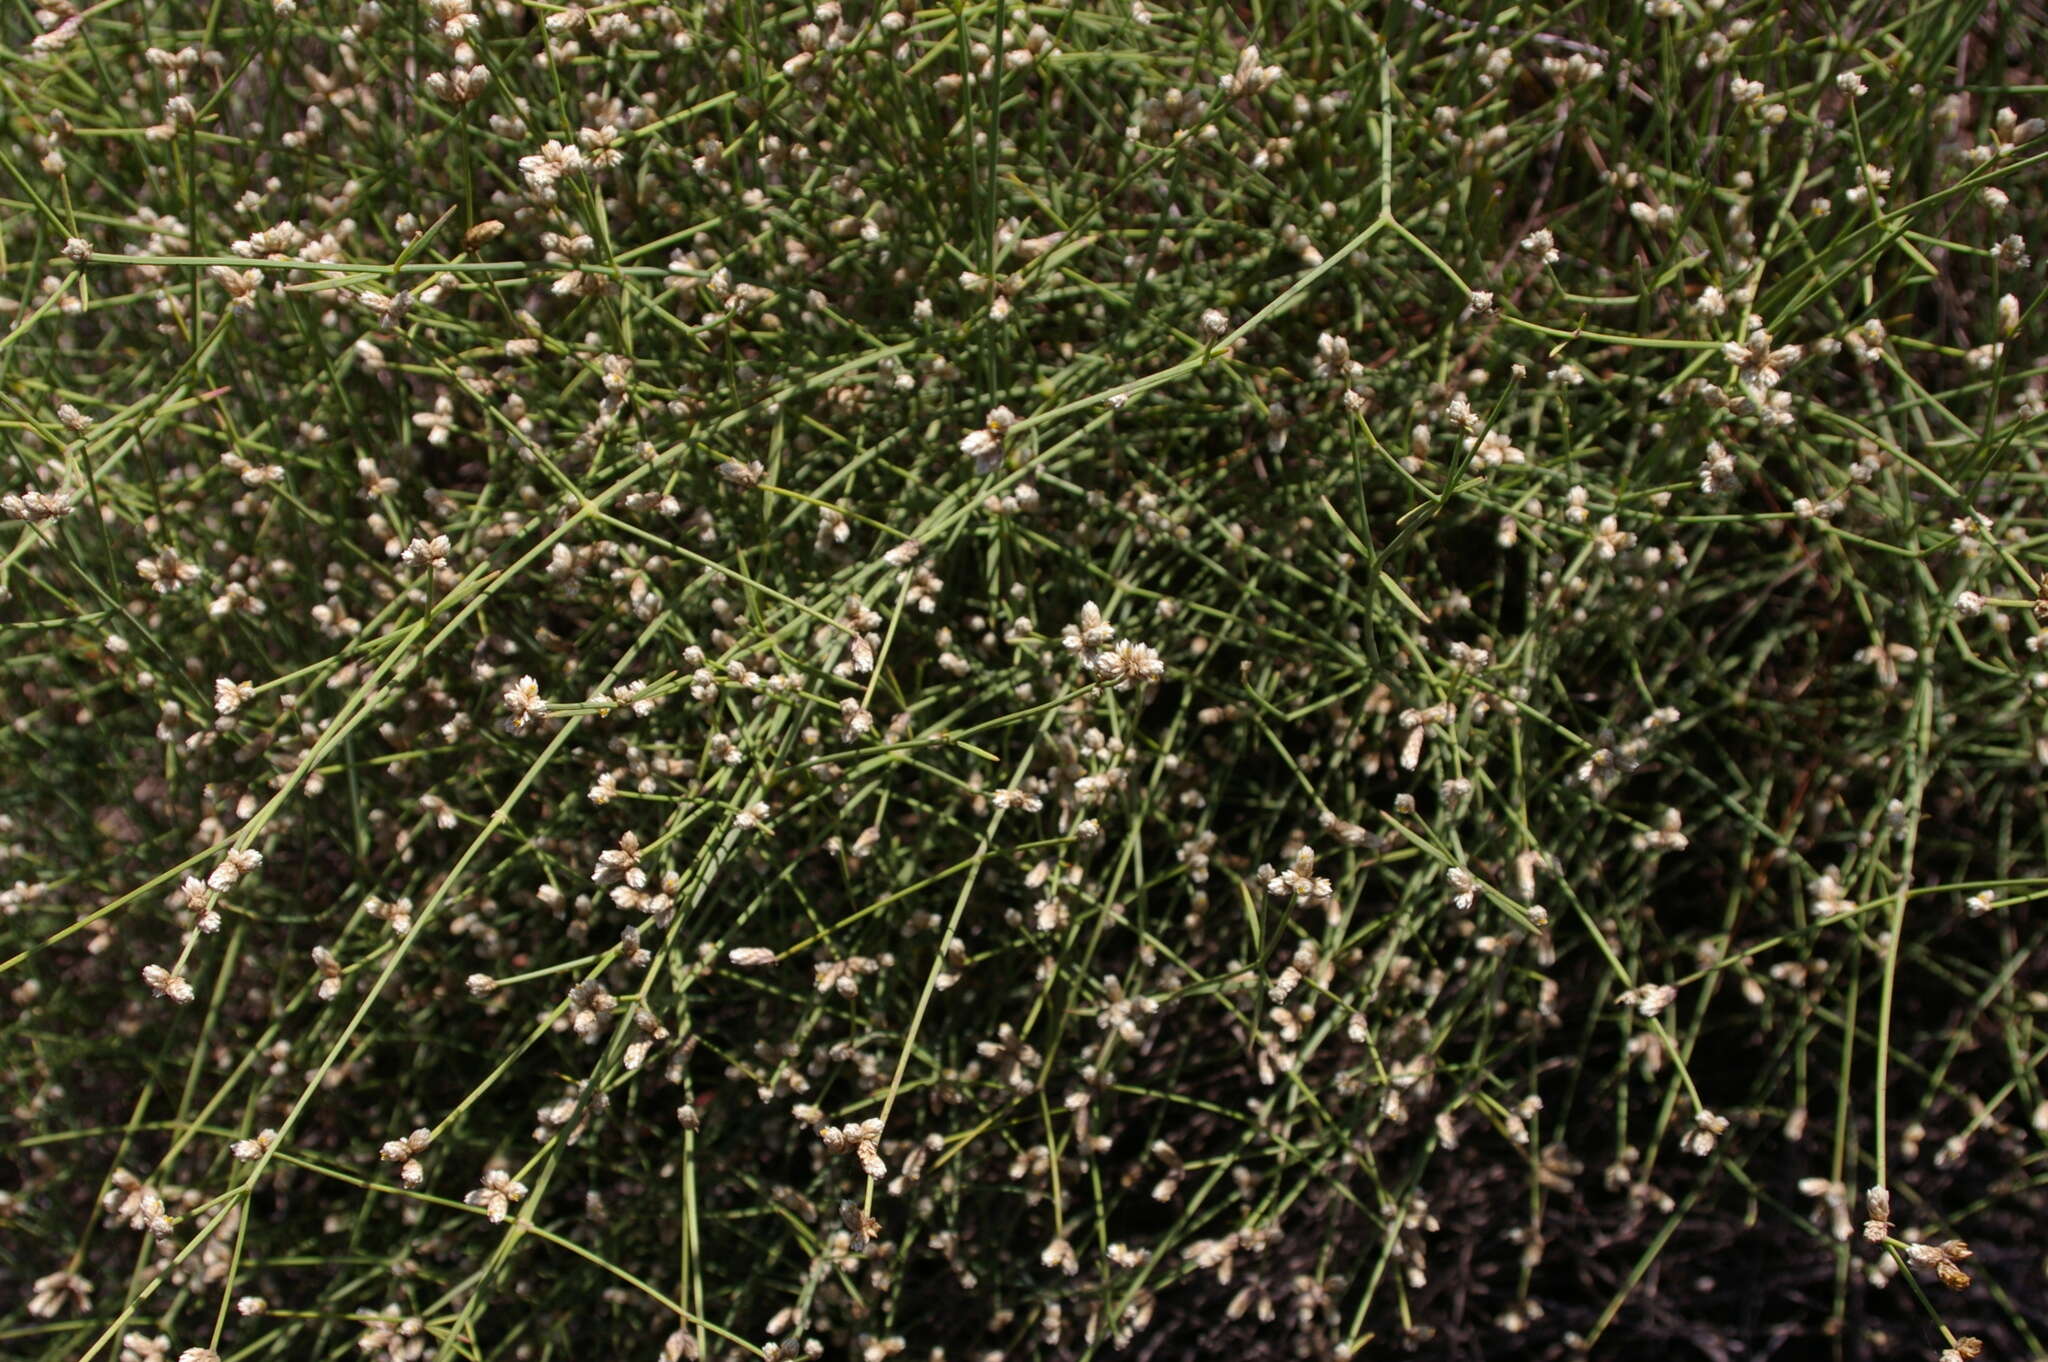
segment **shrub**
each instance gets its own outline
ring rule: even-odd
[[[1473,6],[880,5],[325,3],[69,6],[5,19],[4,407],[5,921],[9,1355],[44,1358],[918,1356],[1348,1356],[1393,1344],[1451,1356],[1832,1347],[1862,1357],[2041,1353],[2042,1078],[2043,704],[2040,459],[2038,15],[1966,4]]]

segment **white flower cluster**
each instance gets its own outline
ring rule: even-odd
[[[1165,666],[1156,651],[1147,645],[1117,636],[1117,630],[1108,623],[1097,604],[1091,600],[1084,603],[1078,622],[1064,626],[1061,645],[1074,655],[1094,678],[1119,690],[1158,681],[1164,676]]]

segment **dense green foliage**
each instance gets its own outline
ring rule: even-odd
[[[1965,3],[1434,5],[671,4],[50,2],[0,19],[0,815],[1,1355],[55,1360],[1057,1357],[1642,1356],[2020,1357],[2044,1352],[2048,865],[2042,368],[2039,13]]]

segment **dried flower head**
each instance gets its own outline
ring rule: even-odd
[[[491,1224],[501,1224],[511,1207],[527,1196],[528,1188],[503,1168],[491,1168],[484,1173],[480,1186],[467,1193],[464,1198],[465,1204],[482,1208]]]

